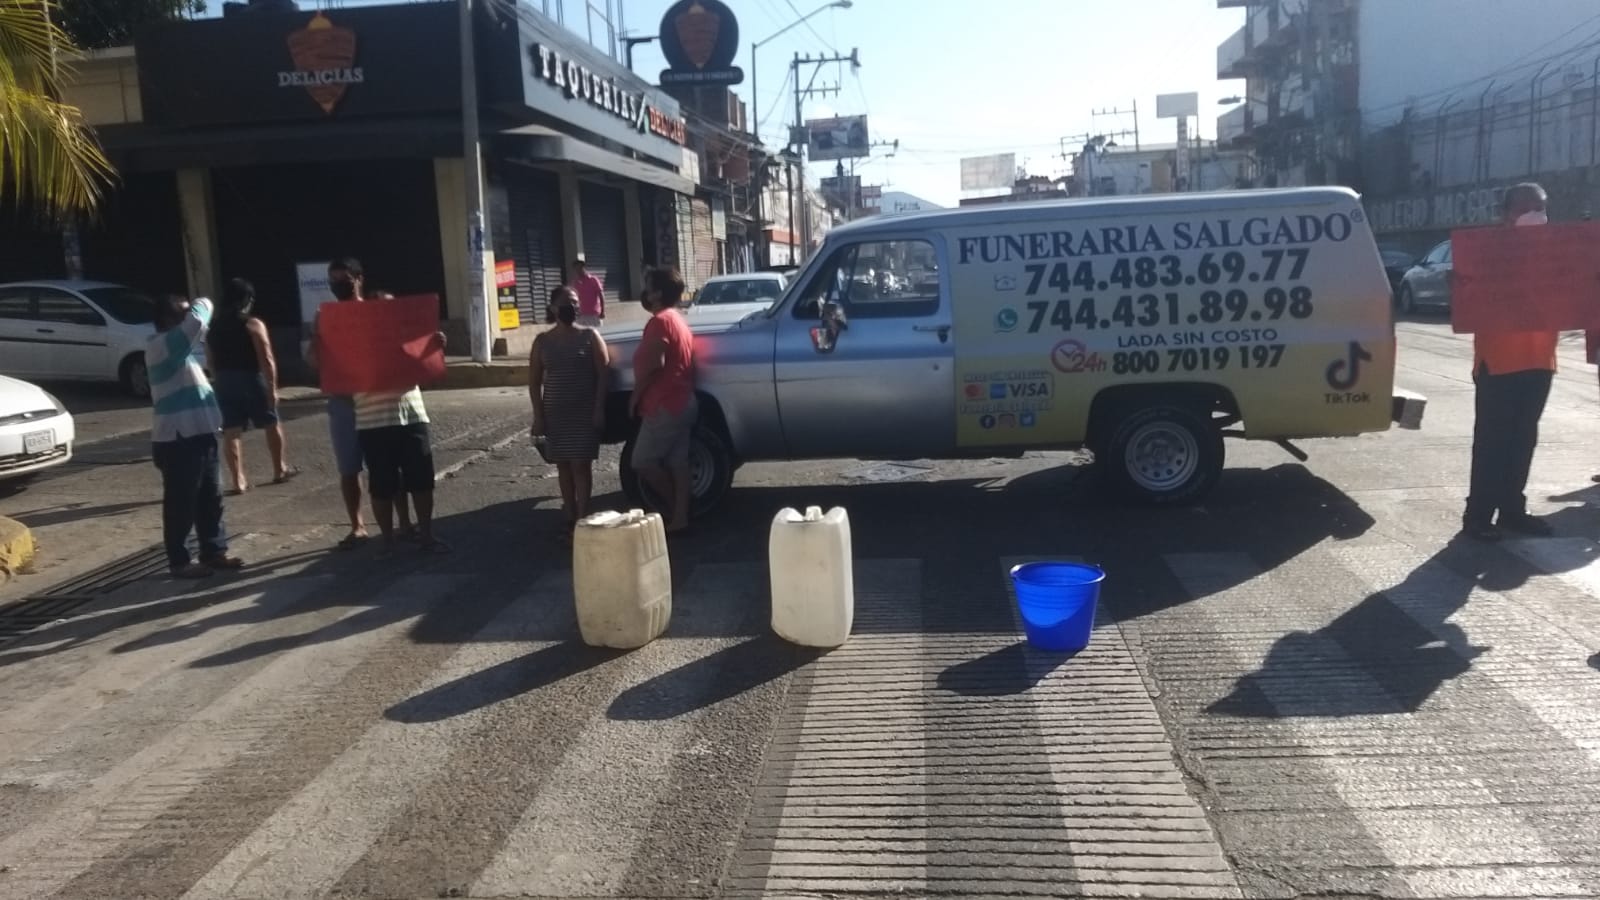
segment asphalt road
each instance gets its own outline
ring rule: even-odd
[[[59,619],[0,645],[0,898],[1086,896],[1600,898],[1600,495],[1596,376],[1577,343],[1565,345],[1530,492],[1559,535],[1486,548],[1455,543],[1471,429],[1470,344],[1437,323],[1401,324],[1401,383],[1430,397],[1423,430],[1308,443],[1305,466],[1271,446],[1230,443],[1230,470],[1212,500],[1193,510],[1151,512],[1104,505],[1078,454],[892,467],[846,462],[749,465],[724,511],[673,547],[674,618],[665,638],[629,654],[578,645],[553,480],[523,438],[526,399],[516,390],[429,394],[438,434],[440,529],[455,555],[382,561],[369,551],[334,552],[340,511],[317,402],[291,402],[290,440],[302,478],[229,501],[229,525],[253,566],[243,577],[194,589],[147,577],[79,607],[34,605]],[[74,466],[0,501],[0,512],[35,525],[45,553],[36,572],[0,589],[0,602],[38,596],[156,541],[156,485],[137,411],[108,398],[78,418],[88,438]],[[845,505],[856,542],[857,622],[851,643],[830,654],[805,653],[767,636],[766,528],[779,507]],[[1091,648],[1067,660],[1021,646],[1003,574],[1016,560],[1068,556],[1096,561],[1109,571]],[[617,504],[614,454],[601,461],[601,504]],[[250,445],[255,472],[265,476],[264,447]]]

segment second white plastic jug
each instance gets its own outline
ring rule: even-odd
[[[824,514],[820,507],[812,506],[802,515],[790,507],[779,512],[773,521],[769,541],[769,563],[772,597],[772,628],[780,637],[803,646],[827,648],[840,646],[848,640],[853,626],[854,603],[851,534],[847,511],[837,507]]]

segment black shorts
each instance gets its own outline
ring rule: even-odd
[[[249,427],[266,428],[278,422],[279,418],[275,403],[268,393],[265,376],[258,372],[218,371],[212,380],[214,391],[222,414],[223,428],[227,430],[245,430]]]
[[[435,479],[429,427],[425,422],[363,430],[357,434],[368,474],[369,492],[376,499],[393,499],[402,491],[410,494],[433,491]]]

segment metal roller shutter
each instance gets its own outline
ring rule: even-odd
[[[517,305],[522,324],[544,324],[546,304],[552,291],[564,282],[565,255],[563,251],[558,179],[553,173],[525,169],[508,174],[507,185],[509,195],[513,250],[517,283]]]
[[[718,246],[714,236],[711,209],[707,201],[694,198],[691,202],[692,273],[685,273],[687,282],[696,288],[717,273]]]
[[[621,302],[629,291],[631,266],[628,257],[623,194],[620,190],[588,182],[580,182],[580,212],[585,258],[589,272],[599,277],[604,286],[608,305]]]

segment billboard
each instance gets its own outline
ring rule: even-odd
[[[808,158],[814,161],[835,160],[870,156],[870,145],[866,115],[810,120],[806,123]]]
[[[1180,118],[1198,115],[1199,105],[1199,95],[1195,92],[1157,95],[1156,100],[1156,114],[1158,118]]]
[[[860,195],[861,189],[859,176],[829,176],[821,179],[820,184],[821,191],[827,203],[831,206],[845,208],[852,206]]]
[[[1011,188],[1016,178],[1015,153],[1006,153],[979,157],[964,158],[960,160],[961,182],[961,190],[966,191],[1005,189]]]

